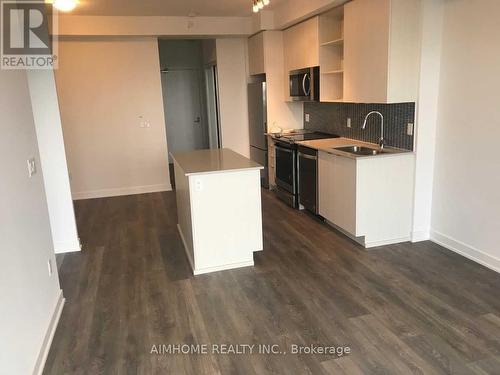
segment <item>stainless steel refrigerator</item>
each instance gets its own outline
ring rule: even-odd
[[[250,156],[252,160],[264,166],[264,168],[261,172],[262,187],[268,188],[268,151],[267,136],[264,134],[267,133],[267,114],[266,91],[266,82],[248,83],[248,100],[249,122],[250,150]]]

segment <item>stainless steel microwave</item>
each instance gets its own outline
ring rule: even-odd
[[[310,68],[290,71],[289,76],[290,98],[294,101],[319,101],[319,77],[320,71],[319,67],[312,67]]]

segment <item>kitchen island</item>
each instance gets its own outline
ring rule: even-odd
[[[260,174],[262,166],[229,149],[217,149],[175,153],[171,154],[174,162],[178,220],[178,229],[184,245],[189,262],[195,275],[254,265],[253,252],[263,250]]]

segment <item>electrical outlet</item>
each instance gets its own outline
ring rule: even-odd
[[[305,122],[309,123],[310,121],[310,115],[309,114],[305,114]]]
[[[139,127],[142,128],[148,128],[150,127],[150,123],[147,119],[146,121],[142,115],[138,117],[139,121]]]
[[[195,190],[196,192],[200,192],[203,191],[203,185],[201,180],[200,179],[196,179],[195,182]]]
[[[35,158],[31,158],[27,160],[28,174],[29,178],[31,178],[35,173],[36,175],[36,165]]]
[[[53,272],[52,263],[53,262],[49,259],[47,263],[48,265],[48,271],[49,277],[52,276]]]
[[[347,127],[349,128],[353,127],[352,126],[351,118],[347,118]]]
[[[407,126],[407,134],[408,136],[412,136],[414,132],[414,124],[412,123],[408,123]]]

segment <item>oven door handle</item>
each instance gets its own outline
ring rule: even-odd
[[[276,145],[275,148],[288,153],[293,153],[293,150],[286,148]]]
[[[304,91],[305,96],[310,96],[311,91],[310,87],[309,90],[306,90],[306,79],[309,79],[310,82],[309,74],[304,74],[303,80],[302,83],[303,93]]]
[[[299,152],[299,157],[301,157],[305,159],[316,160],[317,160],[317,157],[315,156],[302,153]]]

